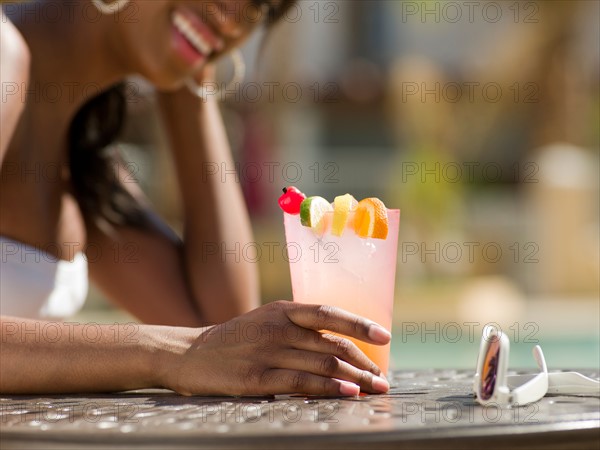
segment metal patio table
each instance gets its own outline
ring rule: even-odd
[[[0,400],[0,448],[5,449],[148,449],[329,449],[452,449],[600,449],[600,398],[596,396],[547,396],[537,403],[517,408],[501,409],[492,406],[482,407],[475,402],[472,393],[472,371],[459,370],[396,371],[389,377],[392,387],[387,395],[367,395],[351,398],[331,398],[296,396],[252,397],[184,397],[165,390],[143,390],[109,394],[30,396],[3,396]],[[597,370],[579,370],[588,376],[598,377]]]

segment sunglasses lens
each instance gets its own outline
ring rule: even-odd
[[[494,391],[497,378],[499,354],[500,350],[500,340],[496,337],[492,337],[488,343],[488,346],[485,355],[482,371],[481,378],[480,395],[483,400],[489,400],[492,396]]]

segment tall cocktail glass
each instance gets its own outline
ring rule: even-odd
[[[298,216],[284,213],[284,222],[294,301],[309,304],[319,304],[335,306],[377,322],[391,332],[394,297],[400,210],[388,210],[389,231],[386,239],[361,238],[352,230],[353,212],[351,212],[348,222],[341,237],[332,235],[330,226],[333,213],[327,212],[324,218],[324,231],[316,234],[311,228],[302,226]],[[387,375],[389,364],[390,345],[378,346],[351,339]]]

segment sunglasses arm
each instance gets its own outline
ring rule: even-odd
[[[548,394],[554,394],[573,395],[594,394],[600,396],[600,381],[587,377],[577,372],[556,372],[548,374]],[[536,376],[528,374],[529,375],[512,375],[507,377],[507,384],[512,388],[519,386],[531,380]]]
[[[511,393],[510,403],[517,405],[525,405],[537,401],[546,395],[549,383],[548,378],[548,371],[544,356],[540,346],[534,346],[533,353],[541,372],[531,378],[531,377],[524,383],[514,388]],[[511,376],[507,376],[507,383],[510,387],[513,381]]]

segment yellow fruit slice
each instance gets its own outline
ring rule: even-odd
[[[355,214],[354,229],[359,236],[365,238],[370,237],[378,239],[386,239],[388,234],[388,222],[387,209],[382,201],[377,198],[367,198],[359,202]]]
[[[342,235],[348,221],[349,213],[357,207],[358,203],[356,199],[351,194],[347,194],[335,197],[334,202],[334,209],[331,233],[338,237]]]
[[[324,231],[325,222],[323,220],[325,213],[333,210],[332,206],[324,197],[314,196],[313,197],[309,197],[302,201],[300,208],[300,214],[301,224],[304,226],[309,227],[316,231],[320,232]]]

